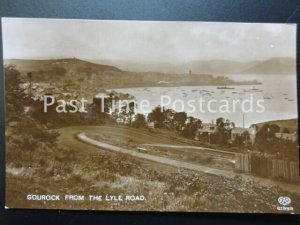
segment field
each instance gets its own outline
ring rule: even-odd
[[[234,166],[234,153],[224,151],[200,147],[198,142],[184,138],[180,135],[176,135],[176,133],[162,129],[155,129],[155,131],[140,130],[120,127],[119,128],[103,127],[103,128],[87,132],[87,136],[93,139],[98,140],[115,145],[116,146],[125,147],[134,151],[147,153],[148,154],[179,160],[186,162],[190,162],[211,167],[233,170]]]

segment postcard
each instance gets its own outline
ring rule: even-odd
[[[296,55],[296,24],[145,21],[80,20],[24,18],[2,18],[5,100],[6,174],[6,208],[131,211],[275,213],[300,213],[300,201]]]

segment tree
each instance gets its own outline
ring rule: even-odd
[[[284,128],[283,133],[290,133],[289,129],[288,128]]]
[[[270,127],[270,132],[275,135],[275,133],[281,132],[280,131],[280,127],[276,124],[271,124]]]
[[[233,142],[234,145],[242,147],[243,146],[248,146],[249,132],[247,131],[245,131],[241,134],[236,136],[235,140]]]
[[[21,82],[20,77],[20,73],[15,68],[15,66],[10,65],[6,67],[4,73],[5,77],[5,88],[6,110],[6,122],[9,122],[15,120],[19,120],[21,116],[24,112],[24,107],[27,103],[28,99],[25,98],[25,96],[24,92],[20,89],[19,85]]]
[[[185,125],[187,118],[187,114],[184,112],[176,112],[173,119],[173,123],[177,131],[178,130],[182,130]]]
[[[27,77],[29,81],[29,95],[31,98],[32,94],[32,72],[28,72],[27,75]]]
[[[229,138],[230,140],[231,131],[235,126],[234,122],[232,122],[228,119],[226,119],[226,120],[222,117],[216,119],[217,131],[214,138],[215,138],[216,142],[220,144],[226,144],[228,140]]]
[[[163,126],[163,125],[165,118],[164,114],[161,108],[161,106],[158,106],[154,108],[151,112],[151,113],[148,114],[147,120],[150,122],[154,122],[155,126],[155,127],[160,128],[164,127]]]
[[[16,91],[18,88],[19,90],[20,79],[20,75],[19,71],[17,71],[13,65],[8,65],[10,66],[5,67],[5,86],[6,92],[9,91],[9,92]]]
[[[136,108],[136,104],[135,102],[130,100],[131,101],[124,100],[120,109],[118,109],[113,112],[112,113],[112,118],[118,123],[126,124],[131,125],[132,123],[133,118],[135,113]]]
[[[123,106],[121,110],[121,114],[125,120],[126,121],[127,121],[129,125],[131,125],[133,117],[133,116],[135,113],[135,102],[131,101],[126,104],[128,105]]]
[[[276,145],[275,143],[277,138],[276,138],[275,134],[280,131],[280,127],[278,125],[274,124],[270,124],[266,123],[267,124],[263,124],[263,125],[259,130],[256,135],[255,141],[256,143],[256,147],[257,147],[259,151],[266,152],[264,151],[272,152],[275,145]]]
[[[172,109],[165,109],[163,110],[164,118],[164,126],[168,128],[172,128],[173,126],[173,119],[176,112]]]
[[[235,123],[231,121],[228,119],[226,119],[225,122],[224,127],[225,129],[231,131],[234,127],[235,129]]]
[[[216,119],[216,124],[218,128],[223,128],[225,125],[225,119],[221,117]]]
[[[140,128],[145,127],[147,123],[146,124],[146,119],[144,115],[142,114],[138,114],[135,116],[135,120],[132,122],[132,126],[136,128]]]
[[[185,127],[184,128],[182,132],[182,135],[185,137],[192,139],[194,139],[197,131],[200,127],[201,129],[202,121],[199,119],[197,119],[193,117],[188,117],[189,121]]]

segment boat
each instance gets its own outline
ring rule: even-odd
[[[226,85],[224,86],[218,86],[217,89],[225,90],[224,89],[226,90],[229,89],[231,90],[236,88],[232,87],[227,87]]]
[[[270,97],[262,97],[266,100],[269,100],[273,98]]]
[[[263,97],[263,99],[268,100],[272,99],[274,97],[270,95],[269,95],[266,93]]]
[[[244,89],[244,92],[262,92],[263,90],[255,88],[252,88],[248,89]]]

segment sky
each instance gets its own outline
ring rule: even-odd
[[[125,21],[114,21],[42,19],[6,18],[2,18],[3,51],[5,59],[34,59],[57,58],[67,58],[74,57],[83,59],[104,60],[119,60],[139,62],[160,62],[176,64],[181,64],[193,61],[202,61],[218,59],[224,60],[243,61],[263,60],[275,57],[287,57],[296,58],[296,24],[264,24],[230,23],[184,22]]]

